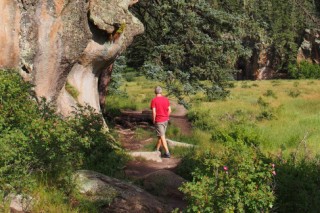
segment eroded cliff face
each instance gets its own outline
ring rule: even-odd
[[[239,59],[236,65],[236,68],[240,70],[236,77],[237,80],[258,80],[271,79],[275,77],[276,73],[274,68],[275,64],[271,62],[271,61],[275,60],[273,58],[273,54],[269,45],[265,44],[261,43],[263,44],[260,44],[259,48],[253,47],[252,50],[252,56],[248,59],[239,58]]]
[[[135,36],[143,32],[143,24],[128,11],[128,7],[137,1],[133,0],[7,0],[0,0],[0,7],[0,68],[12,68],[20,70],[25,79],[31,81],[35,86],[35,92],[38,97],[43,97],[57,106],[57,111],[67,116],[79,102],[82,105],[88,104],[100,112],[100,102],[103,103],[106,90],[112,70],[112,65],[117,56],[121,54],[132,41]]]
[[[286,73],[278,72],[277,67],[280,60],[275,52],[274,48],[269,44],[261,42],[259,48],[255,48],[252,44],[252,56],[248,59],[240,58],[236,66],[237,69],[241,70],[236,77],[237,80],[263,80],[268,79],[288,77]],[[311,63],[320,64],[320,29],[306,29],[303,36],[303,40],[299,47],[298,52],[296,58],[298,64],[302,61],[307,61]]]
[[[306,29],[303,41],[298,51],[297,59],[298,63],[302,61],[308,61],[311,63],[313,63],[320,64],[320,29],[315,29],[309,30],[311,29]]]

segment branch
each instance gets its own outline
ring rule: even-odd
[[[293,1],[302,9],[303,13],[311,19],[314,23],[315,24],[318,26],[320,26],[320,20],[316,17],[311,14],[299,1],[298,3],[298,0]]]

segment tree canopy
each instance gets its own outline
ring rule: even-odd
[[[274,55],[272,62],[278,70],[286,70],[288,65],[294,61],[305,27],[315,27],[319,9],[317,2],[312,0],[270,0],[266,1],[256,0],[233,0],[229,1],[217,0],[166,0],[162,1],[154,0],[142,0],[132,9],[135,14],[145,25],[145,34],[138,38],[129,50],[127,55],[130,66],[141,67],[145,74],[150,77],[164,82],[169,92],[177,97],[182,101],[185,96],[200,91],[204,92],[210,100],[217,98],[225,97],[228,93],[226,89],[229,81],[237,71],[236,63],[239,58],[247,59],[251,57],[253,50],[261,48],[262,44],[268,44]]]

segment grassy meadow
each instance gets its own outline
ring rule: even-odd
[[[159,84],[156,82],[147,80],[144,76],[140,76],[136,74],[132,77],[123,80],[122,85],[120,89],[122,91],[120,94],[112,95],[107,96],[106,104],[107,110],[105,111],[116,109],[139,110],[149,109],[150,100],[154,97],[154,87]]]
[[[271,80],[267,81],[244,81],[234,82],[234,87],[230,89],[231,95],[225,100],[219,100],[212,102],[207,102],[205,97],[199,95],[193,96],[192,106],[189,111],[188,116],[193,123],[193,135],[189,136],[189,140],[185,136],[171,134],[169,128],[169,133],[171,138],[204,145],[219,146],[218,144],[212,143],[212,135],[214,131],[223,129],[227,130],[232,124],[236,123],[249,129],[260,136],[261,140],[260,147],[266,154],[279,155],[287,155],[293,152],[298,148],[308,152],[311,156],[315,156],[320,150],[319,142],[320,138],[320,84],[319,80]],[[134,77],[130,76],[130,81],[124,81],[121,89],[128,95],[118,96],[109,96],[107,99],[107,110],[115,108],[138,110],[148,109],[151,98],[154,96],[153,88],[160,83],[147,80],[142,76],[137,75]]]
[[[256,133],[262,137],[261,149],[265,152],[276,154],[281,152],[285,155],[296,150],[302,144],[311,155],[319,154],[320,148],[319,144],[320,134],[320,114],[319,110],[320,104],[320,85],[318,80],[301,80],[297,81],[287,80],[277,80],[275,81],[251,81],[235,82],[235,87],[231,89],[231,95],[225,101],[205,102],[200,102],[196,103],[190,113],[198,113],[204,112],[206,115],[207,122],[212,122],[210,126],[214,128],[227,128],[231,123],[236,121],[245,125],[251,124],[255,126]]]

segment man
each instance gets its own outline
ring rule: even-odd
[[[156,146],[156,150],[159,151],[159,150],[162,145],[165,150],[165,154],[163,156],[163,157],[168,158],[170,158],[170,154],[165,136],[166,129],[168,124],[169,118],[171,111],[170,103],[167,97],[162,96],[162,88],[158,85],[155,89],[155,93],[156,97],[152,99],[151,104],[153,122],[155,125],[158,138],[158,141]]]

